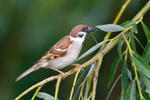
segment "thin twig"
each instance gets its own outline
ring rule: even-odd
[[[117,24],[123,13],[131,1],[132,0],[126,0],[126,1],[122,6],[122,7],[116,17],[114,21],[113,20],[113,24]],[[108,32],[105,37],[104,39],[106,40],[109,39],[110,35],[111,37],[111,32]]]
[[[55,100],[58,100],[58,95],[60,83],[62,79],[62,75],[60,75],[57,80],[55,92]]]
[[[98,56],[102,54],[104,55],[108,53],[117,43],[119,38],[120,38],[120,34],[124,34],[125,33],[132,28],[128,28],[126,29],[117,36],[110,41],[102,51],[97,54],[92,58],[88,61],[81,65],[84,67],[84,68],[90,65],[95,62],[98,58]],[[31,86],[30,88],[26,90],[18,96],[17,96],[15,100],[18,100],[25,95],[34,89],[42,85],[44,85],[49,82],[54,80],[58,79],[59,75],[54,75],[56,76],[51,76],[48,78],[47,78],[40,82],[35,84],[36,85]],[[145,12],[146,14],[149,10],[150,8],[150,0],[147,2],[147,3],[141,10],[134,18],[133,20],[137,21],[137,20],[145,15]],[[78,68],[75,68],[65,73],[66,77],[67,77],[77,72],[78,70]]]
[[[138,77],[137,70],[135,63],[132,56],[133,56],[132,50],[130,45],[129,42],[124,34],[123,35],[122,34],[123,38],[125,41],[127,45],[131,59],[133,64],[135,76],[135,81],[136,79],[138,89],[140,96],[140,100],[143,100],[143,96],[141,91],[141,87],[140,86]]]
[[[79,95],[78,100],[80,100],[81,96],[82,97],[84,86],[86,81],[83,81],[82,85],[81,83],[81,89]]]
[[[97,83],[99,71],[101,66],[102,60],[104,55],[100,55],[98,58],[97,65],[96,66],[94,75],[93,80],[93,85],[92,96],[92,100],[95,100],[96,92]]]
[[[75,76],[73,84],[71,91],[70,98],[69,100],[72,100],[72,98],[75,86],[77,78],[81,70],[82,69],[78,69],[78,70]]]
[[[42,87],[43,86],[39,86],[33,96],[31,100],[34,100],[36,96]]]

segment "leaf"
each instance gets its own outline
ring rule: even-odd
[[[97,63],[98,62],[94,62],[91,66],[89,71],[87,75],[86,74],[86,78],[90,78],[89,77],[92,73]]]
[[[143,29],[145,33],[147,40],[150,41],[150,31],[145,23],[141,21]]]
[[[144,47],[137,37],[133,34],[133,35],[135,39],[139,44],[144,51],[145,49]]]
[[[129,85],[127,89],[126,99],[124,100],[136,100],[136,86],[135,81],[132,81]]]
[[[123,22],[121,25],[122,27],[127,28],[134,24],[135,22],[131,20],[130,20]]]
[[[114,77],[117,70],[118,65],[120,61],[120,57],[118,56],[118,57],[114,59],[116,60],[114,60],[110,70],[110,78],[108,86],[110,86]]]
[[[134,33],[138,33],[137,25],[135,24],[134,23],[132,30]]]
[[[124,41],[121,37],[118,42],[118,52],[121,60],[122,56],[122,51],[121,51]]]
[[[150,45],[149,41],[146,45],[145,49],[143,53],[143,56],[148,63],[150,63]]]
[[[44,92],[38,92],[37,97],[45,100],[53,100],[56,99],[52,96]]]
[[[143,96],[143,100],[150,100],[150,98],[146,92],[142,91]]]
[[[103,25],[100,25],[96,26],[97,28],[103,31],[108,32],[117,32],[122,31],[126,28],[123,28],[122,26],[114,24],[107,24]]]
[[[90,67],[85,69],[83,69],[85,70],[81,73],[79,75],[76,82],[77,84],[76,85],[80,84],[82,82],[79,82],[83,79],[86,79],[83,77],[86,77],[87,71],[88,71]],[[80,91],[81,86],[79,86],[75,88],[73,95],[72,100],[76,100],[78,95]]]
[[[98,43],[87,51],[78,58],[77,61],[82,59],[83,58],[87,56],[96,50],[102,45],[108,41],[109,40],[105,40],[103,41],[99,43]]]
[[[140,76],[142,81],[148,90],[150,91],[150,80],[141,73],[140,72]]]
[[[77,88],[76,89],[72,98],[72,100],[77,100],[77,97],[80,91],[80,86]],[[69,100],[69,99],[68,98],[68,100]]]
[[[132,48],[134,52],[136,52],[136,48],[134,38],[134,33],[130,32],[129,35],[131,47]]]
[[[109,100],[109,98],[115,86],[121,77],[121,75],[119,75],[114,83],[108,93],[105,100]]]
[[[127,68],[127,74],[130,80],[133,80],[131,71]]]
[[[143,73],[143,74],[149,78],[150,78],[150,67],[148,63],[143,57],[139,56],[136,54],[134,54],[133,59],[139,71]]]
[[[127,70],[127,64],[128,63],[124,62],[122,70],[122,76],[121,80],[122,88],[123,96],[124,100],[125,100],[125,97],[128,85],[128,81]]]
[[[85,79],[86,75],[87,77],[88,70],[91,68],[89,67],[90,68],[85,68],[83,72],[79,74],[76,82],[77,84],[76,85],[80,84],[83,79]]]

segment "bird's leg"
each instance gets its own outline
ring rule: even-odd
[[[58,69],[52,69],[60,73],[61,74],[62,74],[64,80],[66,76],[65,73]]]
[[[82,65],[78,64],[71,64],[71,65],[81,69],[83,72],[84,69]]]

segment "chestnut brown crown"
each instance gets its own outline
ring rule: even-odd
[[[86,32],[87,34],[93,31],[94,31],[94,29],[86,25],[78,25],[74,27],[71,31],[69,35],[73,37],[77,37],[78,32]]]

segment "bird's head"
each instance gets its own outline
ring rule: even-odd
[[[74,41],[82,42],[83,43],[85,39],[85,38],[87,35],[88,34],[93,31],[94,31],[94,29],[86,25],[78,25],[74,27],[71,31],[69,35]]]

